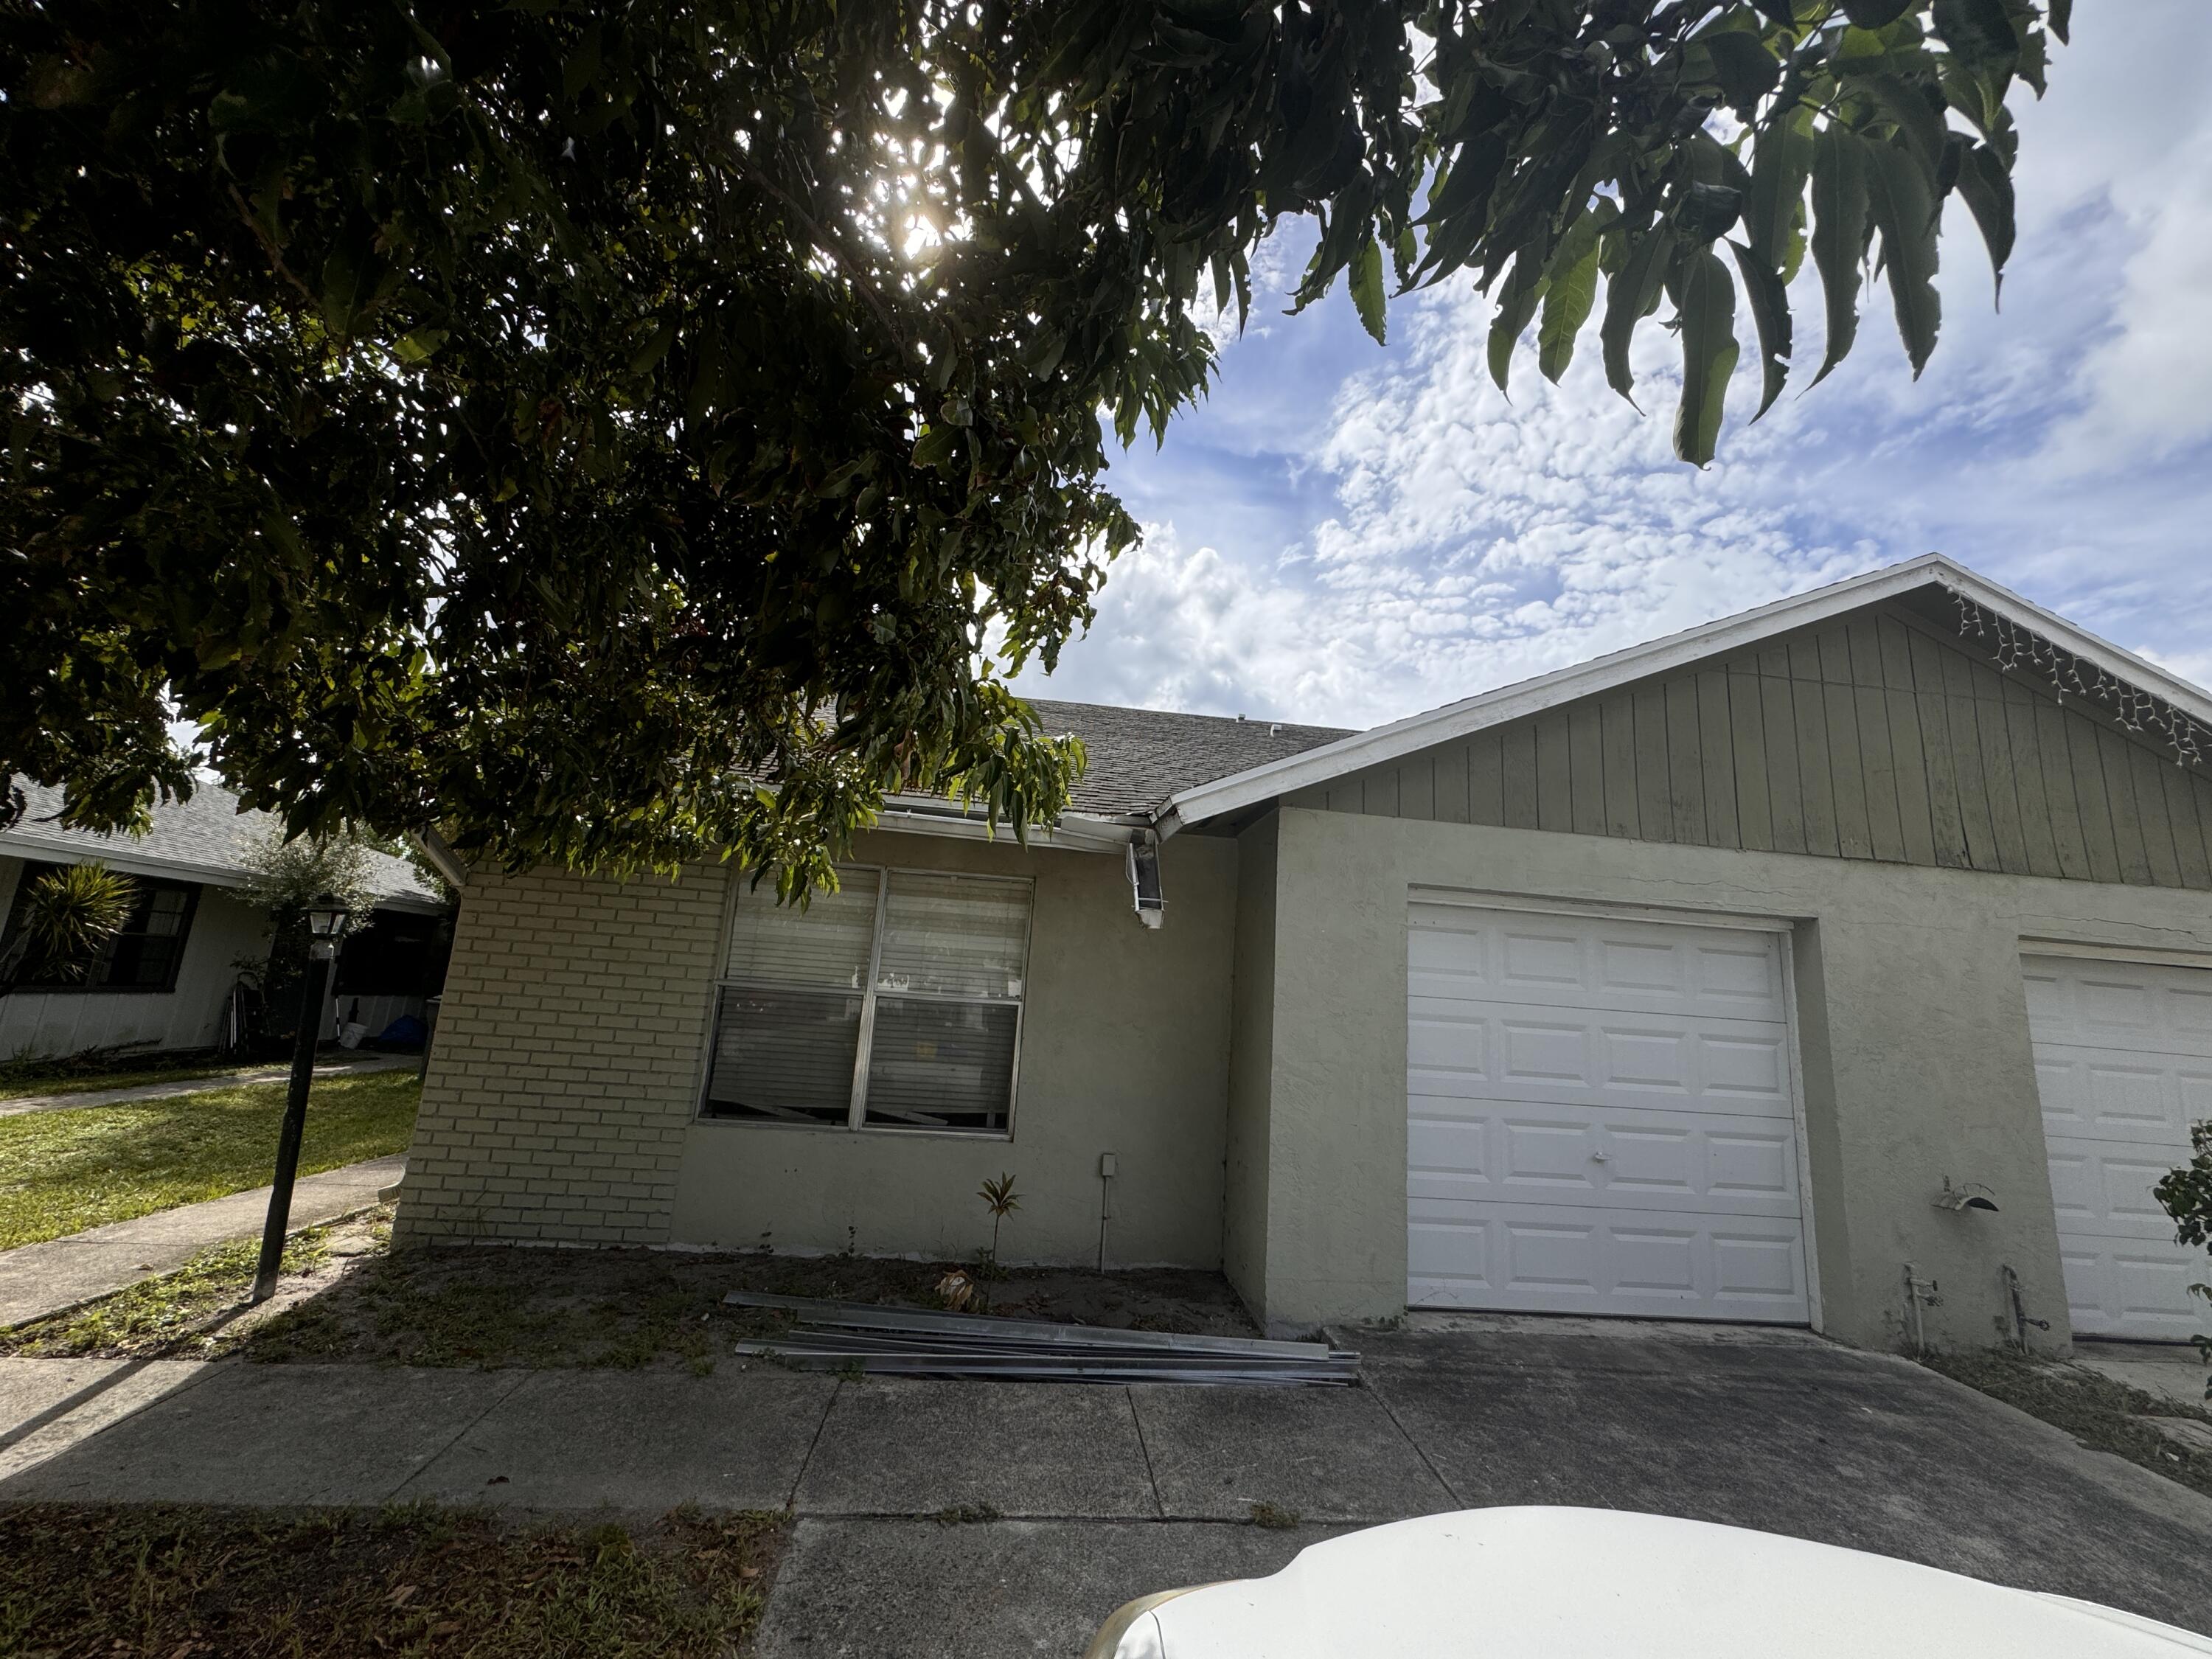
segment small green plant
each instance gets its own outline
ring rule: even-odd
[[[2176,1239],[2180,1244],[2200,1247],[2212,1246],[2212,1121],[2201,1121],[2191,1127],[2192,1158],[2188,1164],[2163,1176],[2154,1188],[2154,1195],[2176,1224]],[[2197,1334],[2191,1340],[2208,1363],[2212,1363],[2212,1335]],[[2212,1285],[2198,1282],[2188,1286],[2191,1295],[2212,1303]],[[2212,1380],[2208,1380],[2204,1395],[2212,1401]]]
[[[1252,1524],[1263,1529],[1278,1530],[1295,1529],[1300,1522],[1301,1516],[1298,1511],[1264,1500],[1253,1502],[1249,1506]]]
[[[1022,1207],[1014,1186],[1015,1178],[1009,1173],[1003,1173],[998,1178],[984,1180],[978,1192],[994,1219],[993,1235],[988,1258],[994,1266],[997,1262],[1000,1230],[1006,1215]]]
[[[111,872],[96,861],[58,867],[39,875],[27,884],[18,909],[15,929],[0,951],[0,996],[21,983],[81,984],[85,981],[104,948],[126,925],[137,898],[137,886],[128,878]]]

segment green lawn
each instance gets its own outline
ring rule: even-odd
[[[0,1118],[0,1249],[33,1243],[263,1185],[270,1180],[287,1086],[280,1081],[130,1104],[53,1110]],[[310,1102],[299,1172],[304,1176],[405,1149],[420,1094],[416,1076],[404,1070],[317,1081]]]

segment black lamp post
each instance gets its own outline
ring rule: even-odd
[[[308,963],[302,976],[301,995],[286,1111],[283,1121],[269,1208],[251,1301],[258,1305],[275,1293],[284,1244],[325,998],[332,961],[350,916],[342,900],[326,892],[312,902],[305,911],[311,935]]]

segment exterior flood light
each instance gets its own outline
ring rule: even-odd
[[[1159,866],[1159,848],[1157,836],[1148,830],[1132,838],[1127,846],[1127,867],[1135,911],[1140,922],[1148,928],[1158,929],[1164,924],[1164,902]]]
[[[1972,1211],[1997,1212],[1999,1207],[1990,1188],[1980,1183],[1969,1182],[1954,1185],[1948,1176],[1943,1180],[1942,1188],[1933,1202],[1936,1207],[1955,1212]]]

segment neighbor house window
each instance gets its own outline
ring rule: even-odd
[[[173,990],[199,891],[198,885],[133,877],[134,902],[123,928],[106,943],[81,979],[52,978],[22,981],[23,989],[93,990],[164,992]],[[10,937],[21,924],[33,882],[60,866],[27,862],[22,869],[7,928],[0,937]]]
[[[718,1003],[705,1115],[880,1129],[1006,1133],[1010,1121],[1024,1002],[1030,906],[1027,880],[867,868],[840,868],[840,890],[817,894],[807,909],[776,904],[772,889],[740,879]]]

